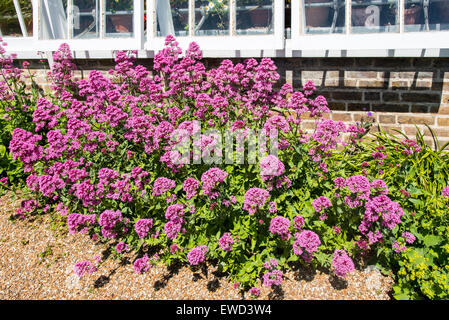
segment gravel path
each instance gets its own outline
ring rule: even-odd
[[[214,266],[208,266],[208,270],[195,272],[184,266],[169,270],[162,264],[152,267],[146,274],[137,275],[131,265],[135,258],[134,254],[128,253],[122,262],[107,255],[108,247],[103,244],[93,242],[87,235],[81,234],[71,235],[61,232],[56,225],[64,223],[48,215],[13,221],[9,218],[21,201],[13,201],[8,194],[0,198],[0,299],[170,299],[218,299],[229,300],[246,298],[237,290],[233,289],[232,283],[214,272]],[[384,277],[376,270],[357,271],[348,276],[347,281],[337,281],[328,274],[316,271],[300,269],[293,272],[287,272],[281,290],[274,291],[262,286],[260,299],[331,299],[335,300],[352,299],[390,299],[389,294],[393,281],[390,277]],[[102,263],[94,274],[79,279],[73,272],[73,267],[76,262],[88,259],[93,262],[96,256],[103,257]]]

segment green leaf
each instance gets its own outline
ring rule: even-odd
[[[426,235],[423,240],[425,246],[434,246],[438,244],[442,241],[442,238],[440,236],[434,235]]]

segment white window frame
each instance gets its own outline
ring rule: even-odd
[[[368,33],[364,34],[360,33],[351,33],[351,9],[352,0],[346,0],[345,5],[345,29],[344,33],[321,34],[306,34],[302,32],[303,0],[292,0],[291,19],[292,22],[290,47],[294,56],[323,57],[361,57],[365,56],[374,57],[414,56],[418,57],[423,56],[439,56],[440,49],[449,48],[449,31],[434,31],[404,32],[404,26],[403,21],[405,0],[398,0],[399,14],[399,32],[394,32]]]
[[[33,10],[33,37],[4,37],[12,49],[19,51],[40,51],[45,52],[57,50],[62,43],[68,43],[72,51],[76,51],[111,50],[138,50],[143,48],[143,42],[144,38],[143,31],[144,0],[133,0],[134,4],[133,23],[133,36],[128,38],[122,37],[104,37],[105,19],[104,10],[105,10],[106,0],[99,0],[102,8],[99,34],[99,38],[87,39],[71,39],[71,18],[68,19],[67,28],[68,37],[65,39],[51,39],[49,40],[39,39],[40,31],[39,26],[41,7],[41,0],[32,0]],[[68,9],[73,1],[68,0]]]
[[[283,49],[285,44],[284,35],[284,1],[277,0],[273,0],[274,6],[274,29],[272,34],[262,35],[238,35],[233,32],[235,28],[235,14],[236,0],[230,0],[230,31],[229,35],[217,36],[195,36],[193,30],[192,14],[194,10],[194,0],[189,0],[189,8],[190,12],[189,19],[191,21],[190,25],[189,36],[182,37],[180,36],[176,37],[181,47],[185,49],[191,41],[195,41],[203,51],[203,56],[214,56],[218,57],[227,56],[238,56],[242,51],[258,51]],[[158,51],[164,47],[164,41],[165,37],[156,37],[156,0],[147,0],[147,41],[145,46],[145,50]]]

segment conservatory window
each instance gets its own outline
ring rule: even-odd
[[[33,18],[32,5],[29,0],[2,0],[1,3],[0,30],[0,36],[5,37],[29,37],[33,35]]]
[[[398,0],[390,0],[386,1],[376,0],[367,1],[365,0],[353,0],[351,4],[351,32],[354,33],[388,32],[398,32],[399,28],[398,17],[399,17],[398,4]]]
[[[449,0],[292,0],[293,3],[297,2],[297,8],[303,7],[298,16],[292,16],[292,19],[302,19],[302,34],[357,33],[377,33],[384,32],[388,33],[418,31],[449,30]],[[296,14],[292,11],[292,15]],[[350,15],[350,19],[346,17]]]
[[[82,39],[111,38],[122,37],[129,38],[134,36],[134,5],[141,0],[39,0],[39,39],[45,40],[62,39]]]
[[[327,33],[342,33],[345,29],[345,5],[344,1],[334,0],[303,0],[303,20],[304,30],[306,34]]]
[[[155,5],[156,7],[156,32],[157,36],[162,37],[171,34],[178,36],[215,36],[238,35],[261,35],[274,33],[274,14],[275,0],[173,0],[157,0]]]
[[[449,30],[449,0],[406,0],[405,4],[404,17],[405,31],[421,31],[444,30]]]

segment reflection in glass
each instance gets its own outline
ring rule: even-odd
[[[188,36],[189,28],[189,13],[188,6],[189,0],[179,0],[171,1],[165,0],[163,1],[156,1],[156,9],[157,31],[157,36],[166,36],[170,34],[177,36]]]
[[[105,36],[108,37],[133,37],[133,0],[106,0],[106,15],[105,13],[106,25]]]
[[[405,0],[404,21],[404,31],[420,31],[443,30],[449,30],[449,0],[434,0],[430,1],[414,0]]]
[[[195,29],[194,34],[200,36],[204,36],[229,35],[229,22],[230,16],[229,11],[229,1],[225,0],[211,0],[207,1],[201,0],[195,0]]]
[[[39,36],[40,39],[67,39],[67,1],[47,1],[41,0],[40,3]]]
[[[392,0],[381,2],[378,0],[352,0],[351,17],[351,32],[356,33],[387,32],[395,32],[399,31],[398,24],[398,0]]]
[[[341,33],[344,31],[345,19],[345,0],[303,0],[305,24],[304,29],[305,33]]]
[[[99,25],[100,21],[99,14],[99,0],[73,0],[73,8],[72,13],[73,17],[72,32],[72,37],[76,39],[83,38],[99,38]]]
[[[4,0],[0,2],[1,7],[0,24],[0,29],[3,36],[14,37],[22,37],[23,35],[22,31],[16,11],[12,0]],[[30,1],[21,0],[19,3],[21,9],[22,15],[24,22],[27,36],[32,36],[33,32],[32,15],[32,6]]]
[[[273,19],[273,0],[236,0],[236,34],[272,34],[274,30]]]

